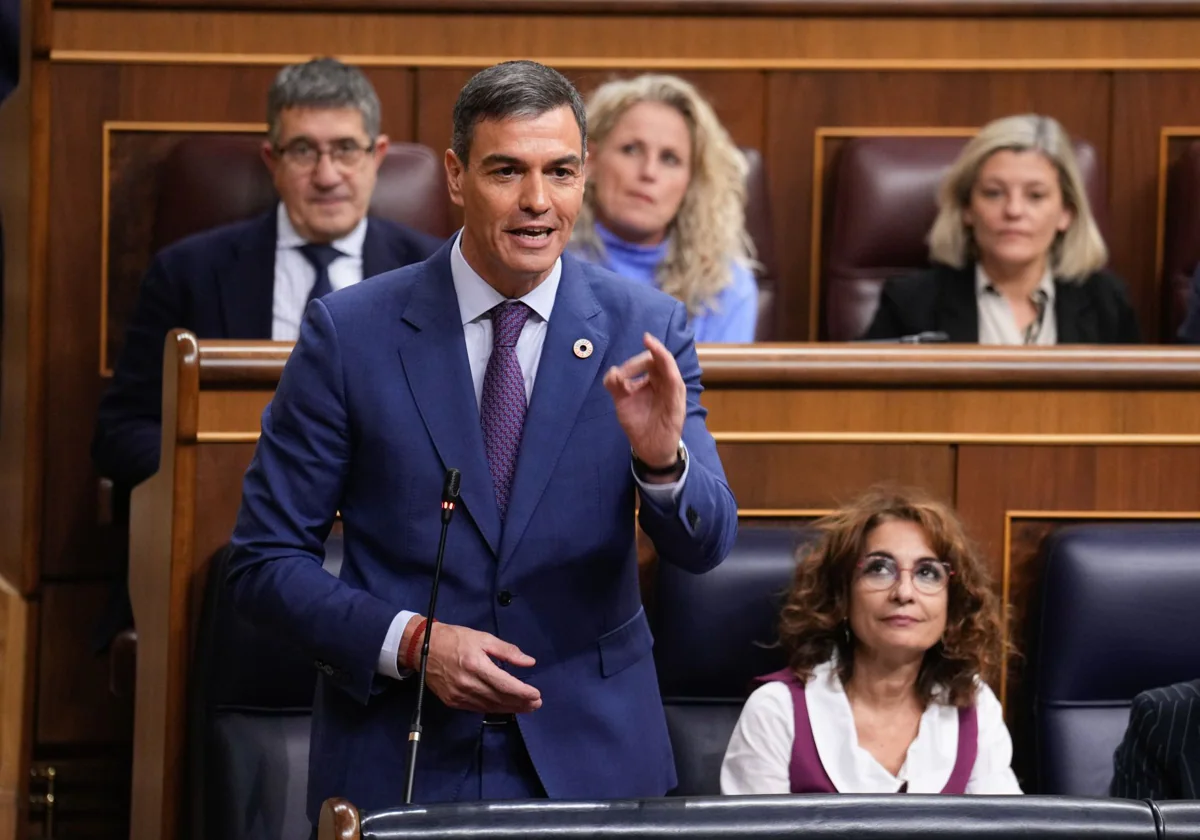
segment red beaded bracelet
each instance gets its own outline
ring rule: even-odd
[[[422,618],[418,624],[409,643],[405,658],[406,667],[416,671],[419,666],[419,662],[414,657],[423,637],[427,619]],[[437,623],[436,618],[433,623]]]

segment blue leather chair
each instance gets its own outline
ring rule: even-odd
[[[1200,677],[1200,522],[1077,525],[1061,529],[1046,540],[1035,647],[1030,651],[1034,682],[1034,721],[1038,792],[1090,797],[1107,795],[1112,776],[1113,754],[1125,733],[1131,700],[1143,690]]]
[[[791,583],[799,544],[813,535],[811,530],[755,527],[741,527],[732,554],[713,571],[697,576],[665,563],[659,564],[652,624],[655,636],[655,657],[679,783],[674,795],[719,794],[719,772],[723,755],[754,678],[778,669],[784,664],[780,649],[771,646],[777,637],[776,627],[782,597]]]
[[[311,828],[305,815],[310,728],[317,673],[310,655],[250,623],[233,609],[225,582],[228,554],[224,549],[211,561],[194,654],[188,746],[190,776],[192,837],[228,840],[285,840],[308,837]],[[343,549],[340,534],[327,540],[325,570],[336,576],[340,571]]]

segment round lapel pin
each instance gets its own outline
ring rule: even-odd
[[[591,356],[593,352],[593,345],[589,340],[582,338],[576,341],[573,346],[574,354],[581,359],[585,359]]]

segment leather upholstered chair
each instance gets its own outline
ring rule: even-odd
[[[1200,522],[1081,525],[1063,528],[1050,536],[1044,546],[1043,580],[1035,617],[1036,641],[1029,653],[1033,687],[1037,775],[1036,786],[1040,793],[1079,796],[1106,796],[1111,782],[1114,752],[1125,732],[1132,698],[1144,690],[1195,678],[1200,672],[1200,555]]]
[[[777,637],[776,628],[781,602],[793,578],[798,545],[813,534],[809,530],[756,527],[741,527],[733,551],[719,567],[703,575],[695,575],[665,563],[659,563],[652,626],[655,637],[654,653],[678,777],[677,795],[719,794],[719,772],[724,753],[754,678],[784,666],[781,650],[770,646]]]
[[[854,341],[870,326],[884,279],[928,267],[927,235],[937,214],[936,196],[941,180],[969,138],[936,136],[885,136],[853,138],[840,147],[828,182],[821,247],[823,258],[820,280],[824,321],[820,336],[833,341]],[[1085,142],[1076,142],[1075,150],[1092,209],[1102,231],[1105,227],[1107,202],[1102,170],[1094,148]]]
[[[1167,342],[1174,341],[1187,310],[1191,278],[1200,262],[1200,141],[1188,145],[1181,156],[1168,169],[1166,193],[1166,207],[1161,275],[1163,294],[1162,339]]]
[[[311,657],[242,617],[232,606],[226,582],[228,550],[222,550],[211,563],[199,624],[192,671],[188,734],[192,837],[228,840],[306,840],[311,828],[305,814],[311,717],[317,673]],[[335,576],[340,572],[343,544],[336,531],[327,542],[324,569]]]
[[[278,199],[270,175],[260,157],[261,135],[196,134],[181,140],[161,163],[151,247],[152,253],[190,234],[265,213]],[[406,143],[392,143],[379,173],[369,212],[441,238],[453,231],[442,159],[426,146]]]
[[[745,212],[746,228],[754,244],[759,268],[755,273],[758,286],[758,317],[756,331],[756,341],[769,341],[777,338],[777,324],[779,316],[776,306],[777,295],[776,291],[779,280],[766,175],[761,153],[757,149],[741,148],[749,166],[746,181],[747,197]]]

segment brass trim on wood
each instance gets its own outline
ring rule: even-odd
[[[266,133],[267,127],[265,123],[165,121],[135,121],[105,120],[102,125],[102,170],[101,245],[99,327],[99,373],[102,378],[112,377],[113,371],[107,353],[108,319],[110,208],[110,170],[112,133],[117,132],[181,132],[204,133]]]
[[[881,59],[721,58],[673,57],[538,56],[535,60],[560,69],[637,69],[671,71],[787,71],[865,71],[1018,72],[1039,71],[1062,72],[1085,71],[1177,71],[1200,70],[1200,59],[909,59],[897,58]],[[51,63],[281,66],[311,59],[311,54],[268,53],[158,52],[127,50],[82,50],[54,49],[50,51]],[[480,69],[512,58],[512,56],[374,55],[339,54],[341,60],[362,67],[450,69]]]
[[[1163,435],[1159,434],[1037,434],[921,432],[713,432],[716,443],[752,444],[847,444],[851,443],[876,444],[1014,445],[1067,446],[1179,446],[1200,445],[1200,434]]]
[[[738,510],[738,519],[774,519],[807,518],[819,518],[832,513],[834,509],[810,509],[798,508],[794,509],[780,508],[747,508]]]

